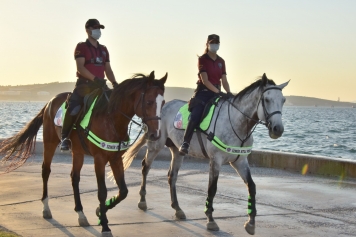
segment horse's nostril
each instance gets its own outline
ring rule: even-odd
[[[276,134],[282,134],[284,130],[284,128],[280,126],[274,126],[273,128],[273,132]]]

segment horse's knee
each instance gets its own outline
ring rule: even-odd
[[[169,172],[168,175],[168,183],[170,186],[175,183],[177,179],[176,175],[172,172]]]
[[[80,182],[80,175],[73,172],[71,172],[71,173],[70,177],[71,175],[72,185],[77,184]]]
[[[51,168],[49,166],[42,164],[42,177],[45,178],[45,177],[48,178],[51,172]]]
[[[256,194],[256,186],[253,180],[251,179],[253,178],[248,178],[247,183],[248,190],[250,195],[255,196]]]
[[[127,197],[128,193],[128,189],[124,190],[120,190],[119,192],[119,196],[121,200],[123,200]]]

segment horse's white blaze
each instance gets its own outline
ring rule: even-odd
[[[158,96],[156,98],[156,106],[157,104],[156,111],[156,116],[159,117],[160,117],[162,104],[164,100],[164,97],[162,95],[158,94]],[[161,124],[161,120],[158,120],[158,123],[157,136],[159,136],[159,133]]]

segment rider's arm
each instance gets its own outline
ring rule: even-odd
[[[89,79],[93,81],[94,81],[95,76],[86,68],[85,69],[84,63],[85,65],[85,59],[84,57],[80,57],[75,59],[76,60],[77,70],[82,77]]]
[[[210,90],[216,93],[219,93],[219,90],[208,80],[208,76],[206,72],[201,72],[200,75],[200,77],[204,85]]]
[[[106,62],[105,65],[105,74],[108,79],[111,83],[116,82],[116,80],[113,72],[111,68],[110,62]]]
[[[227,93],[231,91],[230,90],[229,84],[227,80],[226,74],[223,74],[221,79],[223,87]]]

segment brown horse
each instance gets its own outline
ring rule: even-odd
[[[163,96],[167,74],[159,80],[154,80],[154,71],[148,77],[138,73],[132,78],[124,81],[112,91],[108,102],[104,95],[98,105],[94,109],[90,124],[90,131],[103,140],[111,142],[128,141],[128,127],[130,122],[135,114],[148,126],[148,140],[157,140],[160,135],[160,112],[164,103]],[[97,212],[102,229],[102,236],[111,236],[106,215],[107,210],[112,208],[126,198],[128,191],[124,178],[124,170],[121,156],[126,150],[109,151],[102,149],[88,140],[83,129],[77,124],[76,129],[72,131],[70,137],[72,144],[72,155],[73,161],[71,175],[75,204],[75,210],[78,214],[79,226],[88,226],[89,224],[83,212],[79,190],[80,172],[83,165],[85,153],[94,156],[95,171],[98,185],[98,198],[100,203]],[[0,155],[5,155],[1,160],[9,163],[7,172],[13,171],[21,166],[33,153],[38,130],[43,125],[43,142],[44,148],[42,169],[43,191],[42,201],[44,206],[43,213],[43,218],[52,218],[51,212],[48,205],[48,190],[47,186],[49,177],[51,171],[50,167],[54,153],[60,141],[61,128],[54,125],[54,118],[58,109],[66,100],[68,93],[61,93],[48,102],[36,117],[30,122],[16,135],[3,141],[0,145]],[[107,195],[105,180],[105,166],[109,161],[114,177],[119,189],[118,195],[106,201]]]

